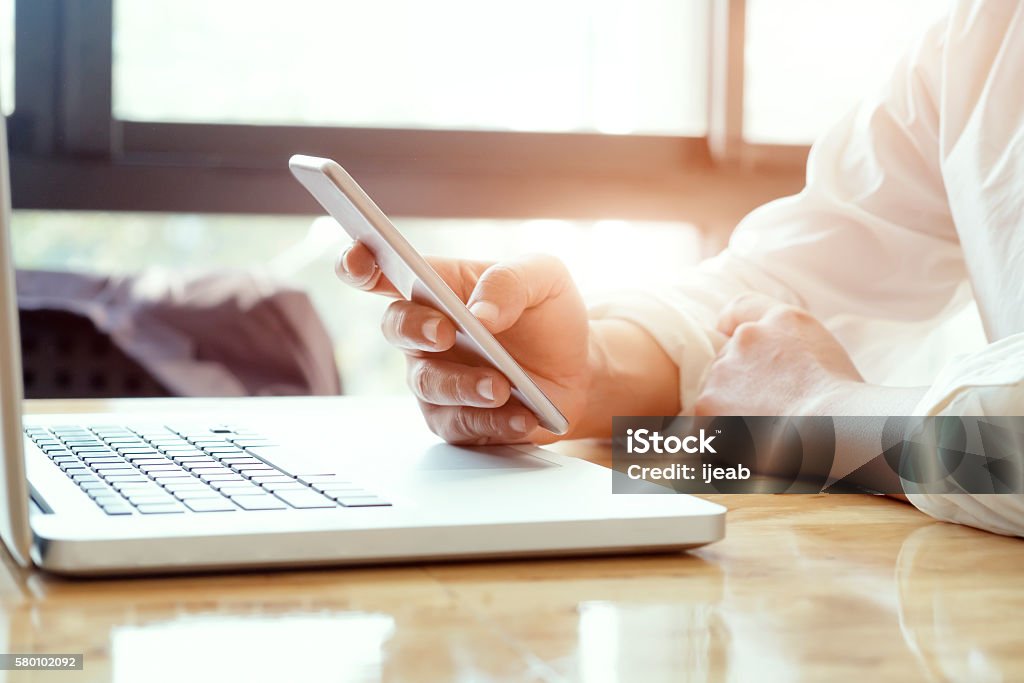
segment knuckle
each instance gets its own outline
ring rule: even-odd
[[[747,346],[757,341],[761,335],[760,327],[755,323],[746,322],[739,325],[736,329],[733,336],[735,343],[741,346]]]
[[[510,265],[499,263],[489,269],[483,278],[489,287],[505,291],[510,290],[514,290],[521,286],[521,280],[518,271]]]
[[[452,422],[452,427],[455,434],[460,438],[477,436],[476,421],[472,412],[464,409],[459,409],[454,411]]]
[[[475,396],[475,384],[471,376],[464,373],[460,373],[451,376],[451,392],[454,399],[460,404],[470,404]]]
[[[772,310],[768,316],[772,322],[783,324],[791,324],[804,322],[810,317],[808,313],[802,309],[791,306],[778,306]]]
[[[403,313],[399,302],[395,302],[388,306],[381,320],[380,327],[383,334],[390,340],[396,337],[402,323]]]
[[[417,396],[424,400],[429,400],[431,392],[432,374],[428,363],[424,361],[416,361],[409,364],[408,380],[410,387]]]

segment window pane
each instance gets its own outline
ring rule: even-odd
[[[501,4],[464,0],[375,0],[308,0],[255,4],[247,0],[117,0],[115,12],[114,112],[119,119],[150,121],[262,123],[503,130],[633,132],[699,135],[706,130],[707,0],[526,0]]]
[[[305,217],[30,211],[13,212],[13,249],[17,267],[68,270],[120,275],[151,266],[173,272],[215,270],[229,268],[256,268],[308,291],[333,340],[347,394],[391,394],[405,392],[404,358],[385,343],[379,332],[379,319],[390,301],[345,287],[334,278],[334,260],[347,240],[332,219]],[[702,237],[695,227],[679,223],[651,223],[616,221],[396,219],[396,224],[422,253],[491,260],[529,252],[551,252],[564,260],[584,293],[595,293],[610,287],[641,286],[662,279],[695,262],[703,251]]]
[[[7,116],[14,111],[14,4],[15,0],[0,0],[0,101],[2,101],[2,113]]]
[[[948,7],[946,0],[747,0],[747,30],[744,128],[746,138],[751,142],[796,143],[810,142],[853,107],[872,88],[883,82],[899,59]]]

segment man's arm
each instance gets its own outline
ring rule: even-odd
[[[692,414],[707,371],[728,338],[715,328],[724,309],[739,296],[753,291],[805,310],[829,326],[859,364],[872,338],[862,320],[911,322],[933,319],[951,303],[965,277],[963,255],[949,208],[940,162],[938,106],[946,27],[940,24],[928,32],[896,69],[888,84],[874,93],[814,145],[808,165],[807,186],[799,195],[775,201],[753,212],[737,228],[727,250],[665,288],[607,298],[592,309],[592,317],[626,319],[644,328],[680,367],[681,411]],[[880,379],[865,366],[869,381]]]

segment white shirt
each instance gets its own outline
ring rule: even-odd
[[[868,381],[889,385],[930,386],[915,415],[1024,415],[1024,3],[1013,0],[960,0],[946,18],[931,29],[899,64],[889,81],[812,146],[804,191],[758,208],[739,224],[726,250],[663,290],[620,295],[597,305],[591,315],[629,319],[647,329],[680,367],[683,413],[691,412],[706,370],[725,340],[714,329],[720,310],[739,293],[755,290],[808,309],[836,334]],[[1024,495],[915,495],[911,502],[932,516],[1008,534],[1024,535]]]

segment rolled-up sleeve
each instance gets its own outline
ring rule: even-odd
[[[1000,340],[977,353],[958,357],[946,367],[918,405],[914,414],[928,416],[948,415],[981,417],[1002,416],[1018,416],[1024,414],[1024,333]],[[922,494],[908,493],[908,498],[918,509],[938,519],[969,525],[1005,535],[1024,536],[1024,495],[1018,493],[996,494]],[[1018,457],[1024,458],[1024,453],[1018,453]]]

